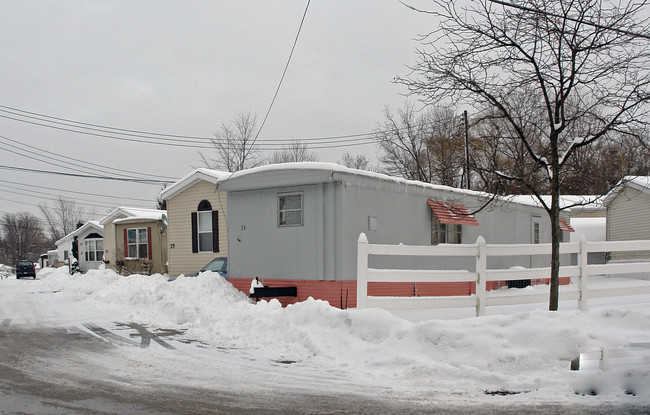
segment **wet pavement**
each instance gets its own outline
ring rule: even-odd
[[[0,414],[280,414],[463,414],[467,413],[496,414],[517,414],[521,413],[544,414],[637,414],[647,413],[647,408],[630,406],[615,407],[587,405],[580,407],[533,403],[529,405],[506,406],[502,404],[474,406],[441,404],[380,396],[376,397],[342,393],[319,393],[311,391],[273,388],[247,388],[237,384],[228,387],[228,375],[224,375],[227,380],[214,385],[198,385],[195,380],[186,380],[187,373],[178,373],[178,378],[174,380],[168,371],[158,371],[156,364],[163,368],[168,366],[175,353],[184,354],[178,347],[210,348],[186,338],[183,331],[154,328],[135,323],[94,324],[86,323],[81,327],[42,327],[31,325],[13,325],[10,319],[0,320]],[[126,367],[142,365],[129,350],[147,354],[149,367],[137,379],[119,375],[120,365]],[[260,373],[248,374],[244,368],[242,373],[234,374],[244,379],[248,376],[260,377]],[[503,394],[495,393],[495,399],[503,399]],[[278,362],[287,365],[295,362]]]

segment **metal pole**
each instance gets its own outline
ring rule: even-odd
[[[470,183],[469,160],[469,152],[468,121],[468,114],[466,109],[464,112],[464,117],[465,139],[465,167],[466,185],[466,189],[470,190]]]

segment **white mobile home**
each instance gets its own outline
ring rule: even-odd
[[[228,212],[229,280],[243,290],[253,277],[258,277],[268,286],[289,285],[298,286],[298,300],[310,297],[325,299],[338,306],[344,295],[353,300],[356,287],[356,245],[360,233],[365,233],[371,243],[418,245],[429,245],[441,243],[474,243],[480,235],[490,243],[550,243],[550,222],[544,210],[531,204],[500,201],[489,203],[493,195],[402,179],[327,163],[287,163],[241,171],[218,183],[217,189],[228,193]],[[389,268],[453,269],[462,266],[468,269],[474,265],[450,258],[432,263],[419,257],[405,263],[389,264]],[[508,257],[496,259],[489,267],[540,266],[543,258],[521,258],[517,260]],[[448,287],[443,293],[462,293],[465,287]],[[387,266],[380,260],[376,260],[376,266]],[[354,306],[351,299],[346,305]]]

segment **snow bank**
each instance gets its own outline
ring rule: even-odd
[[[650,312],[647,307],[597,310],[587,312],[567,311],[553,313],[538,311],[455,320],[434,320],[410,322],[381,309],[343,310],[331,307],[327,302],[311,299],[282,309],[277,299],[250,304],[245,296],[217,274],[205,273],[193,278],[182,276],[171,282],[161,275],[122,277],[109,270],[71,276],[60,270],[54,272],[43,270],[39,275],[42,288],[82,296],[88,301],[130,307],[134,321],[162,328],[183,328],[187,337],[219,347],[237,349],[263,360],[296,362],[296,365],[313,365],[357,377],[360,381],[409,393],[432,391],[449,396],[460,393],[481,395],[486,391],[512,391],[527,395],[523,399],[534,397],[564,401],[575,399],[575,392],[602,388],[610,398],[624,396],[625,389],[634,389],[635,399],[650,402],[650,376],[647,367],[619,373],[611,371],[603,381],[603,371],[570,372],[570,361],[583,352],[650,340]]]

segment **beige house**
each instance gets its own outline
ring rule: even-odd
[[[99,223],[104,227],[104,261],[107,267],[113,269],[122,274],[142,274],[167,273],[167,224],[166,211],[160,210],[125,207],[119,207],[101,219]]]
[[[169,265],[169,275],[174,276],[184,274],[195,273],[213,259],[217,257],[228,257],[228,245],[226,215],[227,196],[225,192],[217,191],[217,184],[221,181],[229,178],[231,173],[202,168],[193,171],[161,192],[160,198],[166,201],[168,219]]]
[[[631,240],[650,240],[650,176],[625,176],[606,196],[604,200],[607,211],[606,239],[610,241]],[[611,258],[613,262],[620,261],[646,259],[650,258],[650,252],[643,252],[631,253],[622,252],[618,253],[612,253]]]

